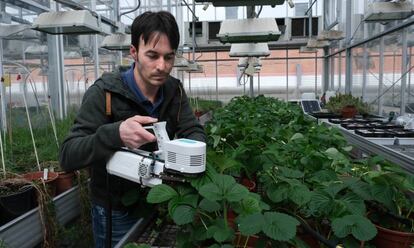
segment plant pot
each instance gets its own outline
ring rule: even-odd
[[[15,184],[11,181],[9,182],[14,184],[19,189],[15,192],[3,195],[0,195],[0,226],[4,224],[30,210],[34,208],[36,205],[34,198],[35,194],[35,191],[33,186],[29,184],[20,182]],[[1,183],[4,184],[5,182]]]
[[[243,178],[241,182],[241,184],[245,186],[250,192],[256,192],[256,182],[247,178]]]
[[[58,178],[57,178],[55,183],[56,185],[56,195],[58,195],[64,192],[73,187],[73,184],[74,172],[58,172]]]
[[[342,117],[345,118],[354,118],[357,113],[357,108],[354,106],[346,106],[342,108],[341,113]]]
[[[236,214],[232,209],[228,209],[227,212],[227,222],[229,227],[233,229],[237,228],[236,227],[235,221],[236,215]]]
[[[237,248],[243,248],[241,247],[251,248],[256,247],[256,245],[259,239],[259,236],[254,235],[246,237],[240,234],[242,233],[236,232],[234,241],[233,242],[234,247]]]
[[[204,113],[205,112],[199,111],[194,111],[194,115],[198,118],[202,116]]]
[[[305,233],[300,233],[302,234],[297,234],[297,237],[307,244],[310,248],[316,248],[320,247],[319,241],[313,236],[311,234]]]
[[[380,226],[376,225],[378,232],[377,236],[374,238],[373,242],[376,246],[378,248],[411,248],[414,243],[414,233],[410,233],[391,230]]]
[[[45,181],[49,195],[52,197],[56,195],[56,180],[58,177],[58,173],[54,172],[48,172],[48,179],[46,180]],[[36,182],[40,183],[42,178],[43,178],[43,171],[38,171],[36,172],[30,172],[22,175],[22,177],[26,179],[27,180]]]

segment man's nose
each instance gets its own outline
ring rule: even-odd
[[[167,63],[165,59],[164,58],[160,58],[157,62],[157,66],[156,69],[160,71],[164,71],[166,67],[166,63]]]

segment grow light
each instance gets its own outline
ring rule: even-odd
[[[7,40],[22,40],[35,39],[39,39],[40,35],[37,31],[31,30],[31,26],[27,25],[19,24],[13,24],[11,25],[0,25],[0,38]]]
[[[189,62],[187,66],[185,67],[177,67],[178,71],[182,71],[194,73],[203,73],[204,71],[204,67],[196,62]]]
[[[47,55],[48,53],[48,47],[45,45],[29,45],[24,51],[25,54],[39,56],[43,55]]]
[[[345,38],[344,33],[343,31],[335,30],[322,30],[318,36],[317,35],[317,40],[325,40],[329,41],[334,40],[340,40]]]
[[[51,34],[95,34],[101,32],[100,23],[97,17],[93,16],[90,11],[86,10],[76,10],[72,11],[67,11],[45,12],[40,14],[35,20],[33,24],[33,28],[37,30]]]
[[[267,43],[246,43],[244,44],[232,44],[231,47],[229,55],[231,57],[265,57],[270,55],[270,52]]]
[[[252,43],[260,42],[277,41],[281,34],[279,30],[275,18],[249,18],[247,19],[239,20],[235,19],[229,20],[224,20],[221,24],[220,30],[217,36],[219,40],[223,43]]]
[[[311,48],[323,48],[329,46],[329,42],[324,40],[309,39],[307,44],[306,47]]]
[[[369,4],[368,6],[366,15],[364,17],[364,21],[369,22],[378,22],[395,20],[406,19],[414,14],[414,5],[409,1],[400,1],[396,2],[374,2]]]
[[[299,50],[299,53],[316,53],[317,51],[317,49],[316,48],[312,48],[305,46],[301,46]]]
[[[188,60],[181,56],[176,56],[174,63],[174,66],[172,67],[188,68],[189,63]]]
[[[65,59],[78,59],[82,58],[81,53],[78,51],[64,51],[64,53],[63,54]]]
[[[116,33],[117,34],[112,34],[105,37],[101,43],[101,47],[110,50],[128,50],[130,49],[131,41],[131,36],[130,34]]]
[[[263,5],[269,5],[273,6],[280,5],[284,4],[285,0],[253,0],[255,1],[249,0],[223,0],[213,0],[209,1],[201,0],[194,0],[197,2],[211,2],[215,7],[232,6],[249,6],[258,5],[256,6]]]

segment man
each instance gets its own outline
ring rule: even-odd
[[[166,129],[170,138],[181,137],[205,142],[205,133],[193,114],[182,85],[179,80],[169,76],[174,63],[175,52],[179,44],[179,30],[175,19],[169,12],[146,12],[134,19],[131,29],[131,39],[130,54],[135,61],[129,70],[123,73],[105,73],[87,90],[83,98],[82,104],[70,133],[63,143],[60,153],[60,163],[64,170],[69,171],[89,167],[91,171],[91,182],[92,220],[95,243],[95,247],[104,247],[106,234],[106,217],[110,207],[112,211],[112,246],[116,244],[137,220],[131,214],[131,210],[122,204],[121,199],[124,194],[131,190],[139,190],[140,185],[111,175],[111,189],[107,191],[107,180],[106,163],[111,155],[122,147],[138,148],[154,152],[156,145],[154,135],[142,127],[158,121],[167,121]]]

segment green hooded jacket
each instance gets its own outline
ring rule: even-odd
[[[122,82],[121,74],[117,72],[103,74],[85,93],[81,105],[69,134],[62,144],[60,152],[60,164],[65,171],[72,171],[89,167],[91,174],[91,199],[93,203],[107,207],[108,199],[112,199],[112,209],[124,209],[121,203],[121,199],[124,194],[132,189],[140,189],[139,184],[111,175],[111,195],[108,195],[106,184],[106,163],[115,152],[124,146],[119,133],[119,127],[122,121],[135,115],[149,116],[145,109],[138,101],[128,86]],[[202,141],[206,139],[204,130],[195,117],[189,103],[181,82],[173,77],[169,77],[163,86],[164,100],[160,108],[158,121],[167,121],[166,129],[170,139],[177,138],[187,138]],[[106,115],[106,92],[110,92],[111,98],[111,115]],[[139,147],[144,150],[154,151],[156,147],[155,142]]]

